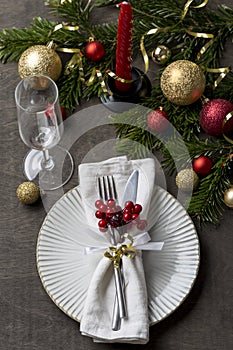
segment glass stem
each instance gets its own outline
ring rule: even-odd
[[[49,154],[49,151],[45,149],[44,151],[43,149],[43,155],[42,164],[41,164],[43,169],[46,170],[52,170],[54,166],[54,162],[52,158]]]

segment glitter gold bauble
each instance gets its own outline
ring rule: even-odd
[[[190,61],[186,60],[179,60],[174,62],[167,66],[162,74],[160,83],[162,91],[165,97],[171,102],[177,105],[189,105],[193,103],[199,99],[203,93],[205,88],[206,82],[205,76],[200,67],[194,63]]]
[[[44,75],[50,77],[52,80],[57,81],[61,73],[62,69],[62,64],[61,60],[59,56],[55,51],[55,50],[48,46],[42,45],[36,45],[27,49],[21,56],[18,63],[18,71],[21,78],[24,78],[33,75]]]
[[[177,174],[176,179],[176,184],[178,188],[184,191],[186,191],[195,190],[197,187],[199,182],[199,178],[197,174],[190,168],[191,169],[186,169],[182,170]]]
[[[232,187],[228,189],[227,189],[224,194],[224,202],[228,207],[233,208],[233,187]]]
[[[19,200],[25,204],[32,204],[36,202],[39,199],[40,195],[40,191],[37,185],[32,182],[27,181],[29,182],[24,182],[19,185],[16,191],[17,196]]]
[[[162,65],[166,63],[171,56],[171,52],[169,48],[163,45],[158,45],[151,53],[151,55],[152,61],[160,65]]]

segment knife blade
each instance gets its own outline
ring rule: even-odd
[[[134,170],[129,177],[125,186],[124,192],[121,203],[122,208],[123,208],[126,201],[131,201],[136,204],[138,185],[139,170]]]

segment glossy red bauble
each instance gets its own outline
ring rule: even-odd
[[[165,130],[168,126],[169,123],[167,114],[162,110],[158,109],[159,110],[155,110],[150,113],[147,118],[147,124],[150,130],[157,132],[161,132]]]
[[[88,43],[85,48],[85,56],[92,61],[97,62],[103,59],[103,58],[105,54],[105,49],[102,43],[98,41],[92,41]]]
[[[200,124],[202,128],[208,135],[215,136],[221,136],[223,133],[223,122],[226,115],[232,111],[233,111],[233,104],[230,102],[224,99],[215,99],[205,103],[200,113]]]
[[[210,173],[213,166],[213,161],[208,157],[203,155],[193,160],[193,164],[192,165],[193,169],[197,175],[202,176],[206,176]]]

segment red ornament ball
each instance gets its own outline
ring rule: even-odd
[[[149,128],[150,129],[157,132],[161,132],[165,130],[168,126],[169,123],[167,114],[162,110],[158,109],[151,112],[150,113],[147,118],[147,124]]]
[[[233,104],[230,102],[226,100],[222,99],[214,99],[205,103],[200,113],[200,124],[203,130],[208,134],[212,136],[221,136],[223,133],[223,122],[226,115],[232,111],[233,111]]]
[[[195,159],[193,161],[192,165],[193,169],[197,175],[202,176],[206,176],[210,173],[213,166],[213,161],[207,156],[202,155]]]
[[[98,41],[92,41],[88,43],[85,48],[85,56],[92,61],[97,62],[101,60],[104,57],[105,53],[105,49],[102,43]]]

